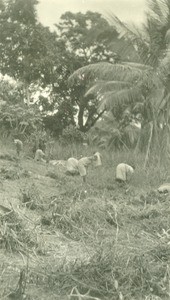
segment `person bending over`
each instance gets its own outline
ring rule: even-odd
[[[87,170],[88,166],[94,162],[98,160],[97,159],[96,155],[92,155],[94,156],[86,157],[82,157],[82,158],[78,160],[74,158],[69,158],[66,163],[66,174],[69,175],[80,175],[82,178],[84,183],[85,181],[86,183]]]
[[[124,163],[120,163],[116,168],[116,181],[120,183],[125,183],[129,181],[131,177],[134,173],[135,167]]]
[[[78,160],[72,157],[68,159],[66,163],[66,174],[69,175],[74,175],[72,176],[77,175],[79,174],[78,167]]]
[[[87,157],[82,157],[78,162],[78,169],[79,173],[82,178],[84,183],[86,182],[87,170],[88,166],[94,162],[95,160],[96,162],[96,157],[94,154],[93,156]]]
[[[94,166],[97,167],[101,166],[102,164],[101,157],[102,157],[100,153],[99,152],[95,152],[94,155],[95,160],[94,161]]]
[[[23,144],[21,140],[17,139],[14,139],[14,143],[16,148],[16,152],[19,158],[21,151],[22,153],[23,148]]]
[[[45,158],[45,154],[41,149],[37,149],[35,155],[34,160],[35,158],[35,162],[36,161],[46,162],[44,158]]]

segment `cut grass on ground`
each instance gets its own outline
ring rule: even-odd
[[[67,177],[62,170],[29,160],[23,157],[19,162],[0,159],[2,189],[0,196],[2,206],[11,209],[11,217],[3,211],[0,217],[1,223],[0,239],[1,243],[0,255],[4,263],[0,265],[0,273],[5,275],[1,279],[1,298],[9,295],[19,299],[71,299],[128,300],[132,299],[147,300],[169,299],[170,293],[169,283],[170,249],[170,220],[169,195],[159,195],[156,188],[167,179],[168,173],[157,169],[152,164],[147,170],[142,167],[142,155],[136,162],[136,170],[134,179],[128,187],[120,188],[115,182],[115,166],[122,161],[130,162],[134,157],[130,154],[114,154],[111,161],[108,153],[103,153],[103,166],[97,171],[89,167],[88,171],[87,184],[83,185],[80,177]],[[63,157],[55,157],[55,152],[53,159],[63,159]],[[70,154],[68,148],[65,157]],[[78,157],[81,151],[77,149]],[[38,296],[36,290],[40,291]]]

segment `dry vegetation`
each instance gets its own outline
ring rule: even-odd
[[[155,160],[150,165],[145,171],[143,167],[143,159],[142,155],[135,156],[134,153],[103,153],[103,165],[99,171],[89,169],[87,184],[83,185],[80,177],[66,177],[62,166],[53,167],[45,164],[36,163],[31,159],[24,157],[19,161],[15,160],[14,150],[7,144],[1,147],[0,172],[1,185],[0,198],[0,274],[1,288],[0,299],[47,299],[116,300],[147,300],[170,299],[170,272],[169,268],[170,258],[170,220],[169,195],[159,195],[156,190],[159,184],[168,180],[169,174],[162,168],[158,168]],[[120,188],[114,181],[114,174],[116,165],[123,161],[136,163],[136,172],[133,182],[124,188]],[[94,149],[70,147],[63,149],[56,145],[56,150],[53,154],[54,159],[65,159],[70,156],[91,153]],[[14,157],[10,161],[9,157]]]

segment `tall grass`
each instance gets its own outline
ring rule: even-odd
[[[58,167],[54,168],[56,175],[56,194],[42,198],[43,204],[48,203],[47,208],[41,215],[41,225],[44,229],[53,232],[59,231],[70,241],[83,245],[82,250],[84,255],[88,252],[88,260],[72,262],[67,270],[65,263],[57,267],[56,257],[52,258],[52,264],[38,265],[36,270],[32,271],[41,273],[44,268],[48,274],[42,282],[47,288],[56,290],[56,293],[68,294],[70,299],[128,300],[133,299],[147,300],[168,299],[170,292],[168,267],[170,263],[170,252],[169,248],[170,238],[169,196],[160,196],[156,190],[159,185],[168,180],[169,170],[157,164],[156,156],[150,160],[148,166],[144,169],[144,161],[145,155],[141,153],[136,154],[132,151],[120,152],[114,152],[98,149],[92,145],[85,147],[81,145],[70,145],[66,147],[61,146],[57,140],[52,146],[50,159],[65,160],[71,157],[89,156],[96,151],[102,152],[102,166],[97,169],[89,166],[86,184],[83,184],[80,176],[74,177],[65,176]],[[123,162],[136,165],[135,174],[126,188],[120,188],[115,181],[115,174],[116,166]],[[46,165],[39,165],[26,160],[29,152],[25,142],[25,148],[22,159],[23,165],[34,173],[47,171]],[[3,152],[14,152],[12,141],[7,141],[2,146]],[[26,193],[31,202],[34,195]],[[31,192],[35,193],[31,185]]]
[[[60,200],[56,197],[55,207],[53,207],[54,217],[54,226],[60,229],[63,234],[70,238],[91,246],[93,254],[88,264],[83,262],[79,265],[75,264],[66,275],[67,277],[68,286],[73,288],[75,286],[80,294],[79,299],[87,299],[83,294],[90,290],[90,299],[143,299],[168,299],[169,295],[169,288],[167,270],[167,265],[170,261],[169,242],[169,234],[166,241],[164,231],[168,232],[170,225],[170,220],[167,207],[169,199],[159,195],[156,190],[159,185],[168,180],[169,171],[164,165],[160,166],[157,162],[156,156],[151,158],[147,167],[144,167],[145,154],[140,153],[136,154],[132,151],[127,152],[114,152],[98,149],[94,146],[87,147],[72,145],[65,147],[59,145],[59,143],[55,143],[53,154],[53,159],[66,159],[72,156],[78,158],[82,155],[85,156],[90,155],[95,151],[99,151],[102,155],[102,168],[96,169],[89,167],[86,185],[81,185],[81,177],[69,178],[69,182],[65,182]],[[135,174],[132,178],[128,189],[120,189],[115,182],[115,174],[116,166],[123,162],[136,165]],[[63,276],[58,275],[57,282],[63,283]],[[65,289],[69,293],[72,289]]]
[[[59,141],[55,141],[55,142],[48,146],[47,144],[46,156],[50,155],[49,159],[62,160],[66,160],[70,157],[74,157],[78,159],[82,156],[89,156],[98,150],[102,155],[102,159],[103,165],[101,169],[96,172],[92,172],[93,176],[90,180],[100,183],[113,182],[115,177],[115,171],[118,164],[123,162],[132,165],[136,165],[135,174],[132,180],[131,184],[136,187],[141,188],[145,188],[156,187],[163,182],[170,180],[170,171],[166,163],[161,165],[158,164],[158,159],[156,154],[150,158],[149,164],[146,169],[144,166],[145,153],[137,153],[132,150],[126,151],[110,151],[106,149],[105,150],[101,149],[94,145],[84,146],[81,144],[72,144],[65,146],[61,145]],[[0,138],[0,148],[2,153],[8,153],[15,156],[15,146],[11,138]],[[23,157],[34,157],[31,149],[32,146],[30,142],[25,141],[24,146],[24,150]]]

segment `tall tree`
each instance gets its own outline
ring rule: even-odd
[[[88,12],[85,14],[68,12],[61,16],[61,21],[56,26],[59,37],[58,40],[62,49],[62,54],[60,64],[56,66],[57,86],[54,87],[54,91],[65,100],[69,98],[73,106],[78,107],[78,124],[81,131],[86,131],[97,121],[101,114],[98,113],[97,108],[97,102],[95,97],[83,97],[86,90],[86,85],[89,85],[88,79],[86,82],[79,82],[73,87],[68,88],[67,81],[70,74],[77,69],[89,63],[103,61],[109,61],[113,63],[117,62],[119,59],[119,55],[113,51],[113,43],[110,43],[111,37],[113,41],[117,40],[117,33],[113,27],[98,13]]]
[[[116,118],[116,112],[119,107],[126,109],[129,105],[133,106],[136,111],[141,113],[143,117],[142,126],[148,126],[149,135],[145,165],[147,163],[148,155],[154,136],[157,138],[162,136],[162,130],[160,130],[160,122],[166,131],[169,129],[169,88],[168,88],[170,69],[169,33],[170,23],[170,0],[148,0],[148,9],[146,22],[142,28],[125,24],[111,13],[108,18],[110,22],[116,29],[119,33],[119,36],[124,38],[127,42],[127,45],[131,45],[136,53],[137,60],[129,62],[125,61],[117,64],[104,63],[92,64],[86,66],[74,72],[69,81],[74,84],[87,78],[91,78],[92,85],[90,89],[86,94],[97,94],[99,106],[99,111],[103,109],[111,110]]]
[[[51,33],[49,29],[42,26],[37,20],[36,10],[37,0],[1,0],[0,21],[0,49],[1,53],[0,60],[0,72],[3,74],[7,74],[17,80],[23,82],[26,92],[28,102],[29,100],[29,85],[37,81],[41,84],[46,85],[50,83],[53,72],[53,65],[56,55],[56,46],[55,41],[56,37],[56,33]]]

